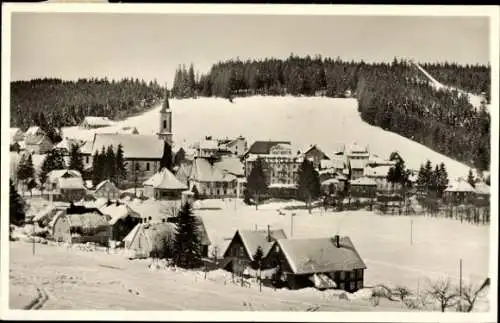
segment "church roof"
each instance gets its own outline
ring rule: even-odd
[[[97,151],[100,152],[103,146],[106,148],[112,145],[115,150],[120,143],[122,145],[125,159],[161,159],[163,154],[164,142],[154,135],[114,134],[96,133],[91,143],[86,144],[81,148],[83,154],[93,154]]]

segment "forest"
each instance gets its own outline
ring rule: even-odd
[[[358,108],[363,120],[371,124],[396,133],[420,143],[438,152],[481,170],[489,170],[490,154],[490,115],[483,107],[477,111],[469,102],[467,98],[454,91],[434,89],[421,71],[408,61],[395,59],[390,63],[371,63],[348,61],[317,56],[298,57],[292,54],[287,59],[271,59],[242,61],[238,59],[215,63],[207,74],[195,75],[193,65],[188,68],[184,65],[177,68],[171,94],[177,98],[204,96],[224,97],[231,100],[235,97],[253,95],[279,95],[344,97],[352,96],[357,98],[359,103]],[[477,94],[485,93],[486,101],[490,102],[491,82],[490,78],[491,66],[473,65],[462,66],[452,63],[423,63],[422,66],[441,83]]]
[[[25,131],[29,126],[37,125],[46,131],[53,141],[58,141],[59,128],[78,125],[85,116],[106,116],[116,120],[140,113],[155,105],[164,96],[164,90],[155,82],[146,83],[145,81],[136,79],[123,79],[118,81],[103,79],[81,79],[77,81],[65,81],[58,79],[49,79],[45,78],[26,81],[11,82],[11,111],[10,122],[12,127],[18,127]]]

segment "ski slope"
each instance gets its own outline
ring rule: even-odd
[[[209,135],[216,137],[235,137],[241,134],[247,138],[249,147],[255,140],[290,140],[295,150],[305,151],[311,144],[316,144],[327,154],[332,154],[340,143],[348,145],[355,141],[361,145],[368,145],[369,151],[387,159],[392,151],[399,151],[405,160],[408,168],[419,170],[420,164],[429,159],[434,164],[444,162],[448,170],[450,179],[466,176],[469,167],[402,136],[368,124],[362,120],[357,110],[357,101],[353,99],[314,97],[269,97],[255,96],[234,99],[233,103],[220,98],[207,98],[176,100],[170,100],[173,117],[174,146],[189,145]],[[142,114],[117,122],[114,126],[92,130],[85,130],[78,127],[63,128],[64,136],[86,140],[90,140],[95,133],[117,132],[121,127],[133,126],[137,128],[140,134],[155,134],[158,128],[160,104],[158,106]]]
[[[466,92],[457,88],[451,87],[452,86],[447,86],[443,84],[438,81],[429,73],[422,67],[419,64],[412,62],[429,80],[431,85],[437,90],[446,89],[453,91],[453,90],[457,91],[463,95],[467,95],[470,103],[475,109],[479,109],[481,107],[481,103],[482,99],[481,96]],[[490,106],[488,103],[486,106],[488,112],[489,112]]]

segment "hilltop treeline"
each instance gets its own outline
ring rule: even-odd
[[[196,78],[189,77],[192,73],[184,68],[177,71],[176,75],[185,75],[182,83],[174,81],[172,95],[178,98],[192,97],[190,94],[205,96],[217,96],[231,99],[236,96],[257,95],[320,95],[335,97],[355,96],[359,102],[359,109],[362,119],[371,124],[396,133],[416,141],[453,158],[483,170],[489,169],[490,151],[490,115],[483,109],[476,111],[465,96],[445,90],[435,90],[421,71],[408,61],[394,59],[393,63],[376,63],[372,64],[321,57],[299,57],[292,55],[286,59],[242,60],[232,60],[216,63],[208,73]],[[445,64],[423,64],[438,81],[478,94],[485,91],[489,99],[490,87],[490,66],[461,66]]]
[[[155,104],[164,94],[163,89],[155,82],[146,83],[145,81],[136,79],[123,79],[118,81],[103,79],[81,79],[77,81],[63,81],[59,79],[36,79],[29,81],[17,81],[11,83],[11,126],[21,128],[25,131],[29,126],[38,125],[50,133],[61,127],[78,125],[85,116],[105,116],[114,119],[119,119],[141,112]]]

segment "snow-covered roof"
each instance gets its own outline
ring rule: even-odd
[[[322,182],[321,185],[325,186],[329,186],[331,184],[339,184],[339,180],[335,178],[332,178],[328,179]]]
[[[72,177],[64,178],[66,177],[61,177],[59,178],[58,179],[58,188],[61,189],[82,189],[86,190],[83,180],[81,177]]]
[[[114,225],[118,220],[123,219],[129,216],[135,218],[141,218],[140,214],[125,204],[116,205],[115,203],[111,204],[112,205],[102,207],[100,210],[103,214],[108,214],[111,218],[111,219],[108,224]]]
[[[365,186],[377,186],[377,184],[373,179],[365,177],[363,177],[353,180],[350,183],[352,187],[352,185]]]
[[[91,142],[87,142],[81,149],[82,153],[93,155],[96,151],[100,152],[103,146],[106,148],[111,145],[116,150],[120,143],[123,146],[124,158],[143,159],[161,159],[163,154],[164,142],[158,139],[158,137],[153,135],[113,134],[97,133]]]
[[[61,170],[56,170],[50,171],[47,175],[47,181],[50,183],[55,183],[58,179],[66,177],[82,178],[82,175],[77,170],[59,169]]]
[[[291,183],[274,183],[269,185],[269,188],[297,188],[297,184]]]
[[[490,186],[483,182],[478,182],[480,183],[476,183],[475,188],[476,193],[482,195],[490,195]]]
[[[22,136],[23,134],[20,128],[10,128],[10,141],[12,144],[15,140],[17,136]]]
[[[364,176],[368,177],[377,178],[385,178],[387,175],[391,166],[382,165],[382,166],[371,167],[369,166],[365,167],[364,172]]]
[[[35,136],[41,133],[44,133],[42,129],[40,127],[36,126],[31,126],[33,127],[29,127],[25,134],[27,136]]]
[[[247,153],[248,154],[259,154],[257,155],[265,154],[269,154],[272,147],[277,145],[278,144],[284,144],[291,145],[291,141],[255,141],[250,147]]]
[[[109,126],[113,124],[113,122],[107,117],[106,117],[86,116],[83,121],[83,123],[86,123],[93,126]]]
[[[367,162],[367,164],[371,165],[384,166],[390,166],[395,165],[396,162],[394,161],[386,160],[382,158],[375,154],[371,154]]]
[[[236,176],[225,172],[221,170],[219,166],[215,162],[212,166],[207,159],[203,158],[196,158],[194,161],[191,177],[193,180],[201,182],[230,182],[236,179]]]
[[[445,192],[475,192],[475,189],[466,181],[462,180],[459,180],[451,182],[445,190]]]
[[[238,176],[243,176],[244,174],[244,165],[239,158],[226,156],[227,157],[222,157],[221,160],[220,160],[215,163],[218,168],[230,174],[232,174]]]
[[[276,243],[285,256],[294,274],[300,274],[321,273],[339,271],[351,271],[355,269],[366,269],[367,267],[356,250],[350,238],[346,237],[339,237],[340,247],[335,246],[335,237],[328,237],[324,238],[300,239],[279,239]]]
[[[54,146],[54,148],[59,149],[67,149],[68,151],[71,150],[72,146],[74,145],[78,145],[79,143],[75,140],[67,138],[64,138],[63,140]]]
[[[199,149],[206,150],[218,150],[219,148],[219,144],[217,140],[204,140],[200,142],[199,141],[198,147]]]
[[[288,239],[283,229],[278,229],[276,230],[270,230],[269,232],[266,230],[238,230],[235,234],[235,238],[238,233],[251,260],[253,260],[253,257],[259,245],[262,249],[264,257],[267,255],[276,240],[281,239]],[[268,238],[269,234],[271,238],[271,242]]]
[[[146,186],[152,186],[159,189],[178,190],[185,190],[189,187],[179,181],[167,168],[163,168],[161,171],[155,174],[143,183]]]
[[[349,154],[368,154],[368,150],[366,146],[362,146],[357,143],[358,142],[353,142],[351,145],[350,144],[346,150],[348,155]]]
[[[118,191],[118,190],[115,185],[111,180],[107,179],[108,180],[105,180],[101,182],[95,187],[95,191],[96,191],[100,190],[103,186],[108,184],[112,185],[113,189]]]
[[[73,214],[67,215],[70,225],[70,227],[79,227],[90,228],[105,227],[110,226],[105,216],[101,215],[97,212],[86,212],[88,213],[77,214]]]

